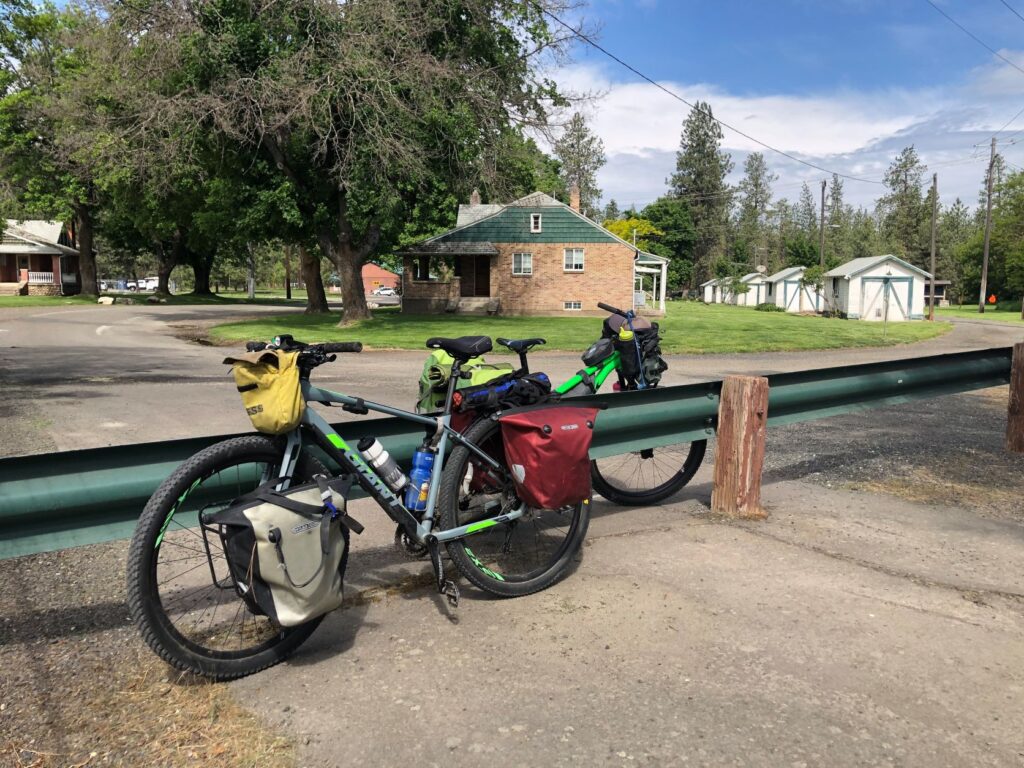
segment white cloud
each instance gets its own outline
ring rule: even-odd
[[[988,138],[1024,105],[1024,75],[1003,62],[973,70],[962,84],[914,90],[839,91],[827,94],[787,95],[730,93],[710,84],[666,82],[661,84],[691,102],[699,99],[711,103],[715,116],[758,139],[809,162],[845,174],[880,179],[891,160],[904,147],[913,143],[925,162],[939,173],[940,195],[948,202],[957,196],[974,205],[984,171],[988,148],[973,149],[975,143],[987,144]],[[614,198],[621,204],[644,205],[665,191],[688,107],[649,83],[615,80],[608,69],[587,65],[576,65],[560,70],[554,77],[569,92],[591,92],[599,96],[581,107],[605,145],[608,162],[598,176],[606,199]],[[747,138],[726,129],[722,146],[733,154],[736,166],[731,181],[739,180],[743,160],[749,152],[762,151],[779,177],[775,194],[795,199],[801,181],[822,179],[825,174],[765,149]],[[882,189],[879,185],[851,182],[844,184],[847,201],[870,206]],[[1024,142],[1003,150],[1009,161],[1024,165]],[[1024,52],[1002,51],[1003,55],[1024,66]],[[1003,134],[1004,140],[1024,124],[1024,115]]]

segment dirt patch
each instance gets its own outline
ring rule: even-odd
[[[1015,505],[1020,505],[1024,490],[1016,487],[996,486],[981,483],[958,480],[937,472],[930,468],[916,467],[901,475],[879,480],[867,480],[841,484],[850,490],[884,493],[914,502],[967,507],[988,506],[1012,509]]]
[[[113,543],[0,561],[0,765],[39,768],[75,766],[266,766],[276,768],[294,765],[291,744],[235,702],[228,687],[181,674],[164,664],[143,644],[130,620],[123,596],[123,566],[126,542]]]

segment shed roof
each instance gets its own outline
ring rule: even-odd
[[[917,273],[926,278],[931,277],[929,273],[892,254],[886,254],[877,256],[856,258],[825,273],[824,277],[834,277],[849,278],[854,277],[886,261],[893,261],[908,269]]]
[[[757,278],[764,278],[763,274],[759,272],[755,272],[753,273],[749,273],[741,277],[740,281],[744,283],[751,282]]]
[[[798,273],[803,273],[806,268],[802,266],[796,266],[783,269],[767,277],[765,281],[774,283],[796,275]]]

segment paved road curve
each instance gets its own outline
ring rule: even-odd
[[[222,362],[225,350],[183,341],[172,334],[235,316],[261,316],[294,312],[289,308],[254,306],[244,308],[215,306],[114,306],[92,307],[0,309],[0,417],[17,415],[19,419],[3,418],[0,428],[0,455],[81,448],[247,430],[249,425]],[[946,336],[909,346],[810,352],[720,355],[672,355],[664,384],[677,384],[709,379],[735,373],[769,373],[1007,345],[1024,338],[1024,329],[1008,325],[960,323]],[[416,383],[425,353],[413,351],[370,351],[358,356],[341,356],[338,362],[317,372],[317,380],[332,388],[389,403],[411,405],[415,401]],[[579,356],[571,353],[539,353],[533,356],[535,370],[544,370],[560,381],[580,368]],[[386,344],[386,339],[367,339],[368,343]]]

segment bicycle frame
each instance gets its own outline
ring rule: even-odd
[[[433,417],[422,415],[314,386],[304,377],[301,382],[302,393],[306,403],[336,404],[349,407],[358,413],[373,411],[421,424],[430,433],[438,435],[437,452],[429,483],[426,507],[420,520],[404,505],[403,501],[388,487],[356,449],[352,448],[323,417],[311,408],[306,407],[301,425],[288,434],[284,458],[279,477],[287,477],[292,474],[302,447],[303,431],[309,431],[318,445],[347,473],[353,474],[359,484],[410,537],[422,544],[432,538],[439,543],[462,538],[499,524],[515,520],[523,516],[526,507],[520,502],[518,507],[466,525],[441,531],[434,531],[434,517],[445,455],[449,440],[466,447],[490,467],[506,473],[502,465],[450,426],[451,399],[458,376],[455,370],[451,380],[446,406],[442,415]]]
[[[592,394],[597,392],[611,373],[617,370],[620,359],[620,353],[616,350],[612,355],[597,365],[587,367],[572,377],[554,390],[559,394],[568,394],[580,386],[585,386]]]

